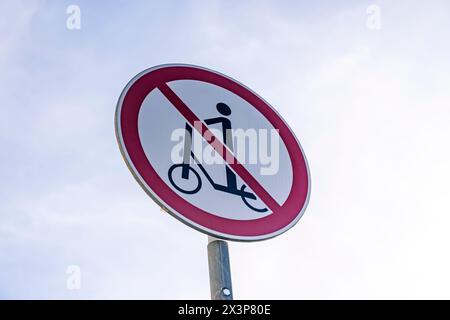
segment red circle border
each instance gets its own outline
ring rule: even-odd
[[[307,163],[300,146],[293,133],[279,115],[265,101],[250,90],[239,83],[221,74],[199,67],[183,65],[167,65],[145,71],[136,77],[124,90],[119,101],[116,125],[120,125],[119,135],[123,142],[122,151],[125,151],[140,177],[151,190],[145,190],[154,194],[168,207],[177,213],[184,222],[209,234],[225,238],[229,237],[233,240],[243,240],[247,238],[257,240],[275,236],[287,230],[295,224],[307,203],[309,195],[309,173]],[[293,177],[292,186],[287,200],[281,205],[280,209],[265,217],[253,220],[233,220],[214,215],[194,206],[173,191],[158,175],[146,157],[139,138],[138,127],[138,117],[140,108],[146,96],[160,84],[177,80],[194,80],[201,81],[216,85],[228,90],[244,99],[262,114],[279,132],[281,138],[286,146],[291,161]]]

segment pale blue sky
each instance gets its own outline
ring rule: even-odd
[[[118,96],[127,82],[137,73],[156,64],[176,62],[193,63],[224,72],[248,85],[276,107],[298,136],[308,157],[312,178],[311,204],[298,226],[278,238],[255,244],[230,243],[235,298],[448,298],[450,258],[448,254],[450,154],[448,150],[450,85],[449,1],[321,1],[314,4],[304,1],[115,1],[11,1],[0,2],[0,138],[1,148],[0,187],[0,298],[209,298],[205,235],[195,232],[159,210],[133,179],[120,156],[115,138],[113,117]],[[66,267],[78,264],[82,273],[82,290],[66,290]],[[77,3],[81,9],[81,30],[66,29],[66,6]],[[381,30],[367,28],[366,8],[374,3],[381,9]]]

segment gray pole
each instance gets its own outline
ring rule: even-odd
[[[228,245],[226,241],[211,237],[208,237],[208,254],[209,274],[210,282],[211,300],[233,300],[233,296],[231,280],[231,275],[229,258]]]

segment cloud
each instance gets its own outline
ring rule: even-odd
[[[2,13],[2,18],[0,24],[0,37],[2,41],[0,44],[0,68],[3,68],[5,64],[14,52],[17,47],[21,45],[21,41],[22,35],[28,31],[32,19],[38,7],[37,1],[5,1],[0,4],[0,9]]]
[[[276,239],[254,244],[230,243],[235,297],[242,298],[445,298],[450,278],[446,275],[450,262],[446,253],[448,213],[448,125],[449,44],[446,40],[448,3],[439,0],[425,7],[419,2],[377,2],[382,10],[382,28],[378,31],[366,29],[366,5],[362,3],[308,5],[304,3],[249,2],[236,4],[218,1],[153,4],[150,11],[147,2],[101,6],[81,1],[82,30],[66,30],[64,4],[14,2],[2,3],[0,58],[1,76],[0,139],[2,146],[0,201],[0,291],[3,298],[209,298],[205,236],[189,229],[158,209],[133,180],[120,156],[114,135],[113,116],[118,95],[128,80],[144,68],[163,62],[197,63],[230,74],[263,95],[285,117],[303,145],[310,164],[313,186],[309,209],[296,227]],[[82,274],[82,290],[66,290],[66,267],[79,264]]]

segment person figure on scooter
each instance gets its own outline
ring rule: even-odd
[[[224,144],[229,148],[232,153],[233,151],[233,138],[231,128],[232,130],[231,121],[225,117],[231,115],[231,110],[229,106],[224,103],[218,103],[216,106],[217,111],[224,116],[216,117],[204,120],[207,125],[217,124],[221,124]],[[223,187],[225,188],[224,191],[237,191],[237,182],[235,173],[226,165],[226,173],[227,185]]]

